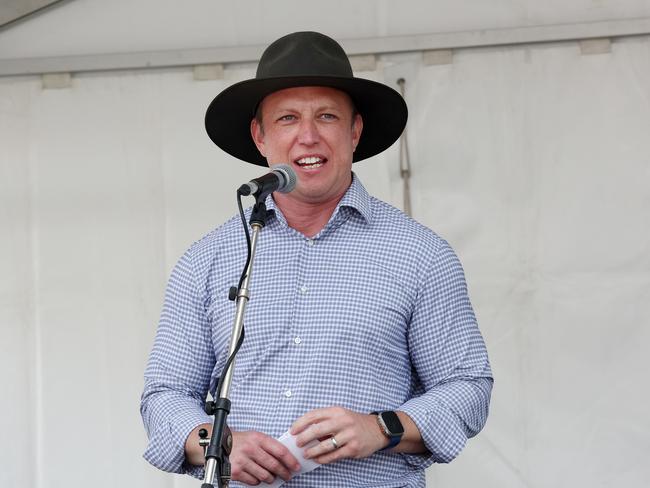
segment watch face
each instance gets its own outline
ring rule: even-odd
[[[403,432],[403,427],[396,413],[392,411],[387,411],[380,414],[385,425],[392,435],[402,435],[404,431]]]

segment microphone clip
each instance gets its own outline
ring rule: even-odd
[[[265,201],[267,195],[260,194],[256,196],[256,202],[252,208],[251,215],[249,221],[250,225],[257,224],[263,227],[266,225],[267,218],[269,213],[266,207]]]

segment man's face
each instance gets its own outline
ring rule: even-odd
[[[351,169],[353,152],[359,141],[362,129],[362,120],[358,114],[353,117],[353,107],[350,98],[342,91],[325,87],[299,87],[281,90],[268,95],[261,104],[262,124],[254,119],[251,123],[251,133],[260,153],[265,157],[270,165],[285,163],[291,165],[297,173],[298,181],[295,190],[286,196],[301,203],[320,204],[340,199],[351,183]]]

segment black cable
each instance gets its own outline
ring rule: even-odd
[[[223,380],[229,369],[244,340],[244,327],[242,323],[242,328],[241,333],[234,351],[229,357],[225,364],[216,389],[216,394],[215,399],[220,398],[221,394],[221,389],[223,385]]]
[[[251,240],[241,200],[242,195],[238,189],[237,194],[237,199],[238,207],[246,238],[247,246],[247,259],[241,275],[237,289],[241,289],[242,285],[247,273],[251,258]],[[223,385],[223,380],[227,373],[233,361],[243,342],[245,334],[244,324],[242,324],[241,333],[233,353],[229,357],[225,364],[216,389],[215,398],[220,398],[221,393],[221,389]]]
[[[241,199],[242,195],[238,189],[237,194],[237,198],[239,211],[247,242],[247,257],[246,262],[241,275],[238,286],[238,289],[241,289],[242,284],[244,280],[250,263],[251,257],[251,240],[249,231],[247,223],[245,217],[244,213]]]

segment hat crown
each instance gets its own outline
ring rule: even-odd
[[[267,47],[260,60],[256,74],[257,79],[270,78],[305,76],[319,76],[353,78],[353,73],[349,60],[343,48],[332,38],[316,32],[297,32],[282,37]]]

